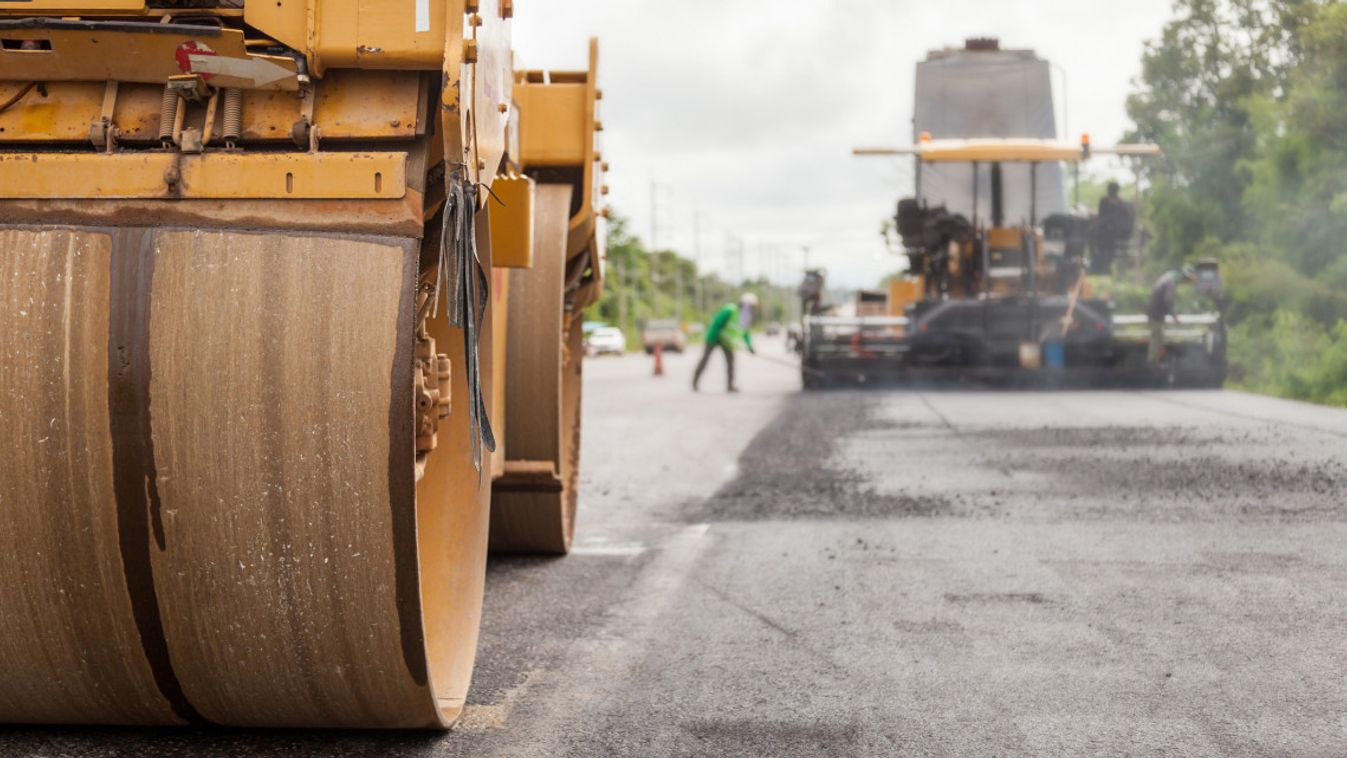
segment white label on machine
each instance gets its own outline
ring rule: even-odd
[[[429,0],[415,0],[415,32],[419,33],[430,31],[430,15]]]

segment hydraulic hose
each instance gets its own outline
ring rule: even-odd
[[[17,103],[29,93],[33,89],[37,86],[37,82],[29,82],[15,94],[1,104],[0,102],[0,113],[2,113]]]

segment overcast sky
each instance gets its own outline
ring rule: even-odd
[[[1009,48],[1031,48],[1053,63],[1060,112],[1064,77],[1068,133],[1090,132],[1096,144],[1113,143],[1128,127],[1124,106],[1146,40],[1155,38],[1170,15],[1170,0],[1052,0],[523,0],[516,4],[515,48],[524,67],[583,68],[587,37],[599,37],[604,157],[611,165],[609,202],[648,243],[651,234],[651,184],[655,182],[657,243],[690,256],[694,254],[694,216],[699,217],[702,266],[734,276],[737,268],[733,239],[743,242],[743,272],[796,282],[805,244],[811,248],[811,264],[826,267],[832,285],[871,286],[902,263],[885,250],[878,230],[900,195],[911,193],[910,162],[850,156],[852,146],[910,143],[914,65],[931,49],[960,45],[967,36],[996,36]]]

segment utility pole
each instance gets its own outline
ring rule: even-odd
[[[629,284],[626,278],[626,270],[629,264],[622,259],[617,260],[618,267],[616,279],[618,283],[620,294],[618,299],[619,315],[619,323],[625,334],[629,333],[628,312]]]
[[[704,310],[702,278],[703,274],[702,269],[700,241],[700,211],[694,208],[693,217],[693,251],[694,273],[694,309],[699,319]]]
[[[657,189],[657,183],[653,177],[650,182],[649,200],[650,208],[650,245],[652,253],[657,252],[658,247],[657,199],[656,195]]]
[[[675,310],[675,316],[681,324],[683,314],[683,269],[682,262],[675,256],[673,260],[674,268]]]
[[[681,259],[675,254],[672,258],[672,262],[674,266],[674,297],[675,303],[674,314],[680,326],[683,320],[683,267]]]
[[[661,250],[659,244],[659,190],[669,188],[657,182],[652,176],[649,187],[650,223],[650,248],[651,290],[650,296],[651,304],[651,316],[658,316],[658,294],[660,290],[662,277],[661,264]]]
[[[651,272],[650,277],[652,286],[651,299],[651,315],[657,315],[656,309],[660,280],[658,262],[658,233],[657,210],[657,181],[651,176],[649,194],[650,216],[650,246],[649,255]]]
[[[628,306],[626,313],[627,319],[624,323],[624,334],[631,335],[636,316],[637,306],[639,302],[639,294],[636,290],[636,282],[635,273],[636,265],[635,254],[627,256],[624,266],[626,277],[626,287]]]
[[[779,257],[780,249],[778,244],[763,241],[759,246],[759,262],[760,268],[759,277],[765,282],[764,295],[765,299],[762,308],[763,317],[773,320],[784,320],[783,303],[778,302],[775,295],[780,286]]]
[[[725,279],[729,281],[731,287],[737,287],[741,284],[735,278],[735,274],[738,270],[734,264],[734,235],[726,231],[725,236],[725,264]]]
[[[744,281],[744,244],[739,238],[731,234],[729,237],[730,251],[734,261],[734,266],[735,276],[733,284],[736,289],[742,286]]]

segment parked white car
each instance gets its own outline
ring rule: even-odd
[[[602,327],[594,330],[589,334],[587,341],[587,349],[590,355],[614,354],[619,355],[626,353],[626,339],[622,329],[615,327]]]

